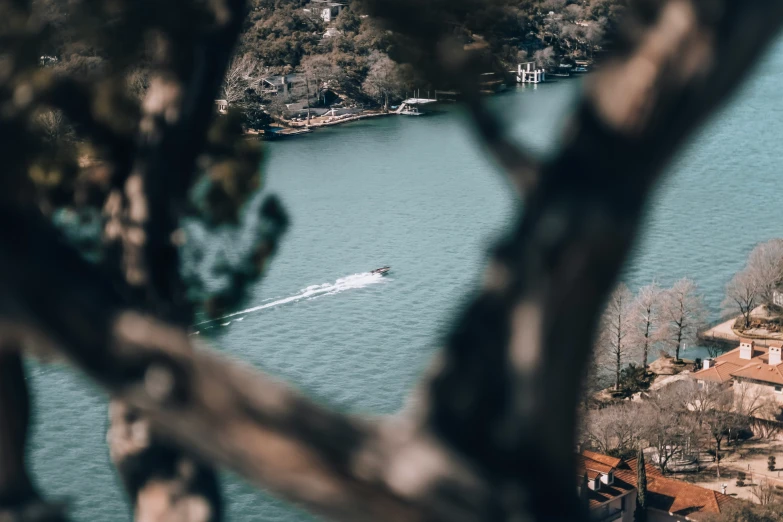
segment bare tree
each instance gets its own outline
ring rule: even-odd
[[[614,373],[614,390],[620,390],[620,376],[623,364],[627,364],[633,346],[632,339],[632,308],[633,296],[625,284],[620,283],[611,295],[601,321],[600,332],[597,339],[597,351],[599,360],[603,361],[603,365]]]
[[[643,425],[638,421],[642,412],[642,408],[638,403],[627,402],[587,411],[583,418],[581,433],[581,441],[603,454],[630,456],[636,451],[644,434]]]
[[[263,71],[260,62],[249,54],[245,54],[237,57],[234,57],[227,68],[224,80],[220,90],[220,96],[227,101],[230,105],[241,106],[245,105],[248,95],[259,88],[263,81]]]
[[[744,329],[749,326],[753,309],[759,304],[772,305],[774,292],[783,278],[783,240],[775,239],[757,245],[751,252],[745,267],[734,275],[726,287],[726,297],[723,303],[724,309],[728,311],[738,311],[742,316]]]
[[[743,327],[747,328],[750,324],[751,313],[760,301],[762,290],[762,286],[759,279],[750,271],[746,269],[734,275],[726,287],[726,297],[723,303],[724,310],[729,311],[737,311],[743,316]]]
[[[776,493],[774,485],[768,481],[763,479],[750,485],[751,492],[756,498],[759,504],[765,506],[774,502],[776,498]]]
[[[699,428],[703,426],[706,415],[715,408],[717,402],[725,389],[724,385],[716,383],[700,383],[692,379],[688,379],[674,383],[667,387],[667,391],[672,394],[678,396],[682,406],[688,410]]]
[[[363,90],[383,104],[384,110],[388,110],[390,98],[396,98],[402,95],[408,82],[400,65],[392,61],[388,56],[376,52],[369,58],[370,68],[367,77],[362,86]]]
[[[775,404],[775,400],[770,400],[768,395],[764,392],[762,388],[751,382],[745,382],[741,380],[735,380],[733,387],[733,411],[737,414],[743,417],[753,417],[758,416],[763,418],[774,419],[778,409]]]
[[[660,327],[662,299],[663,295],[660,286],[654,282],[639,289],[632,306],[632,318],[633,326],[632,335],[633,341],[639,348],[642,355],[642,368],[647,369],[648,365],[648,353],[657,339]]]
[[[725,352],[725,347],[721,342],[715,341],[705,341],[704,345],[707,351],[709,358],[713,359]]]
[[[674,348],[675,360],[680,361],[680,350],[696,341],[699,328],[703,325],[706,314],[702,297],[698,292],[696,285],[691,279],[683,278],[675,283],[671,289],[665,290],[662,309],[662,316],[666,322],[665,341]]]
[[[709,432],[714,443],[714,447],[717,477],[720,478],[720,474],[721,446],[723,441],[730,436],[732,430],[737,428],[738,417],[735,413],[734,408],[735,401],[732,389],[724,387],[716,387],[712,389],[711,408],[707,411],[703,417],[703,421]]]
[[[543,49],[538,50],[533,53],[532,59],[536,64],[536,65],[544,68],[549,67],[555,65],[555,55],[553,47],[547,47]]]
[[[783,239],[772,239],[755,247],[749,255],[746,270],[751,278],[755,281],[761,304],[772,304],[774,292],[783,279]]]
[[[320,98],[328,85],[332,82],[339,81],[341,73],[339,69],[328,56],[322,55],[313,55],[303,58],[301,64],[302,69],[308,82],[312,81],[315,85],[314,93],[316,99]]]
[[[693,424],[686,411],[682,409],[681,397],[671,393],[661,392],[652,396],[650,400],[645,403],[636,420],[641,426],[642,436],[655,450],[656,457],[655,462],[663,474],[669,471],[668,466],[671,460],[683,454],[688,444],[693,431]]]

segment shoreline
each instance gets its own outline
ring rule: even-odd
[[[288,126],[270,126],[270,128],[281,129],[272,133],[263,131],[255,132],[247,132],[246,135],[251,138],[256,138],[265,141],[271,141],[309,134],[320,128],[336,126],[342,124],[354,122],[366,119],[399,115],[393,112],[378,112],[374,110],[368,112],[342,117],[332,117],[324,121],[313,121],[309,124],[302,122],[286,122]]]
[[[265,141],[271,141],[309,134],[320,128],[340,125],[372,118],[391,116],[400,116],[400,114],[392,110],[384,111],[380,109],[369,109],[358,114],[350,115],[329,117],[317,116],[312,117],[309,125],[304,122],[297,122],[282,120],[285,126],[278,125],[270,126],[270,128],[281,129],[271,133],[265,133],[264,131],[246,132],[248,138],[255,138]],[[536,86],[540,85],[553,84],[584,76],[584,74],[575,74],[566,78],[548,79],[535,84],[523,83],[515,83],[502,90],[493,93],[488,96],[494,96],[506,93],[520,86],[524,87],[530,85]],[[452,105],[459,102],[445,100],[438,100],[436,104],[447,104]]]
[[[352,115],[339,116],[326,118],[322,116],[312,117],[309,125],[304,122],[297,122],[282,120],[285,126],[276,125],[269,128],[280,129],[272,133],[261,131],[245,133],[250,138],[257,138],[264,141],[275,141],[282,139],[309,134],[320,128],[335,126],[371,118],[394,116],[401,116],[397,112],[390,110],[384,112],[382,109],[369,109],[364,112]],[[493,93],[492,96],[507,92],[515,87],[529,85],[522,83],[517,83],[501,91]],[[556,83],[562,79],[542,81],[534,85]],[[456,103],[451,100],[438,100],[437,103],[450,104]]]

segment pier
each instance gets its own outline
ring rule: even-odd
[[[423,114],[418,110],[419,106],[434,103],[438,101],[436,99],[422,98],[409,98],[402,101],[400,105],[395,112],[396,114],[409,115],[418,115]]]
[[[535,84],[547,81],[546,80],[546,73],[544,69],[535,69],[535,62],[526,62],[524,63],[518,64],[517,70],[511,72],[516,72],[516,78],[518,83],[531,83]]]

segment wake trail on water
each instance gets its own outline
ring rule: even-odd
[[[367,272],[350,275],[339,279],[331,283],[327,283],[316,285],[312,285],[300,290],[297,294],[226,315],[221,317],[196,323],[194,327],[202,326],[220,322],[219,326],[228,326],[234,321],[243,321],[246,315],[263,310],[277,307],[285,304],[294,303],[305,299],[310,300],[327,295],[331,295],[354,289],[358,289],[383,282],[385,278],[381,275]],[[194,334],[200,333],[196,330]]]

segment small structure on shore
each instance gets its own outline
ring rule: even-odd
[[[320,18],[325,22],[329,22],[333,20],[347,7],[346,3],[335,2],[330,0],[312,0],[310,4],[303,8],[304,12]]]
[[[227,114],[228,108],[228,101],[223,99],[218,99],[213,103],[215,103],[215,107],[218,114]]]
[[[436,100],[440,102],[457,102],[461,98],[461,94],[459,91],[439,90],[435,90],[434,92]]]
[[[518,83],[530,83],[537,84],[546,81],[546,73],[544,69],[539,69],[535,68],[535,62],[526,62],[517,65],[516,78]]]
[[[402,102],[395,112],[402,115],[417,115],[415,116],[425,114],[419,110],[419,106],[434,103],[438,100],[425,98],[409,98]]]

